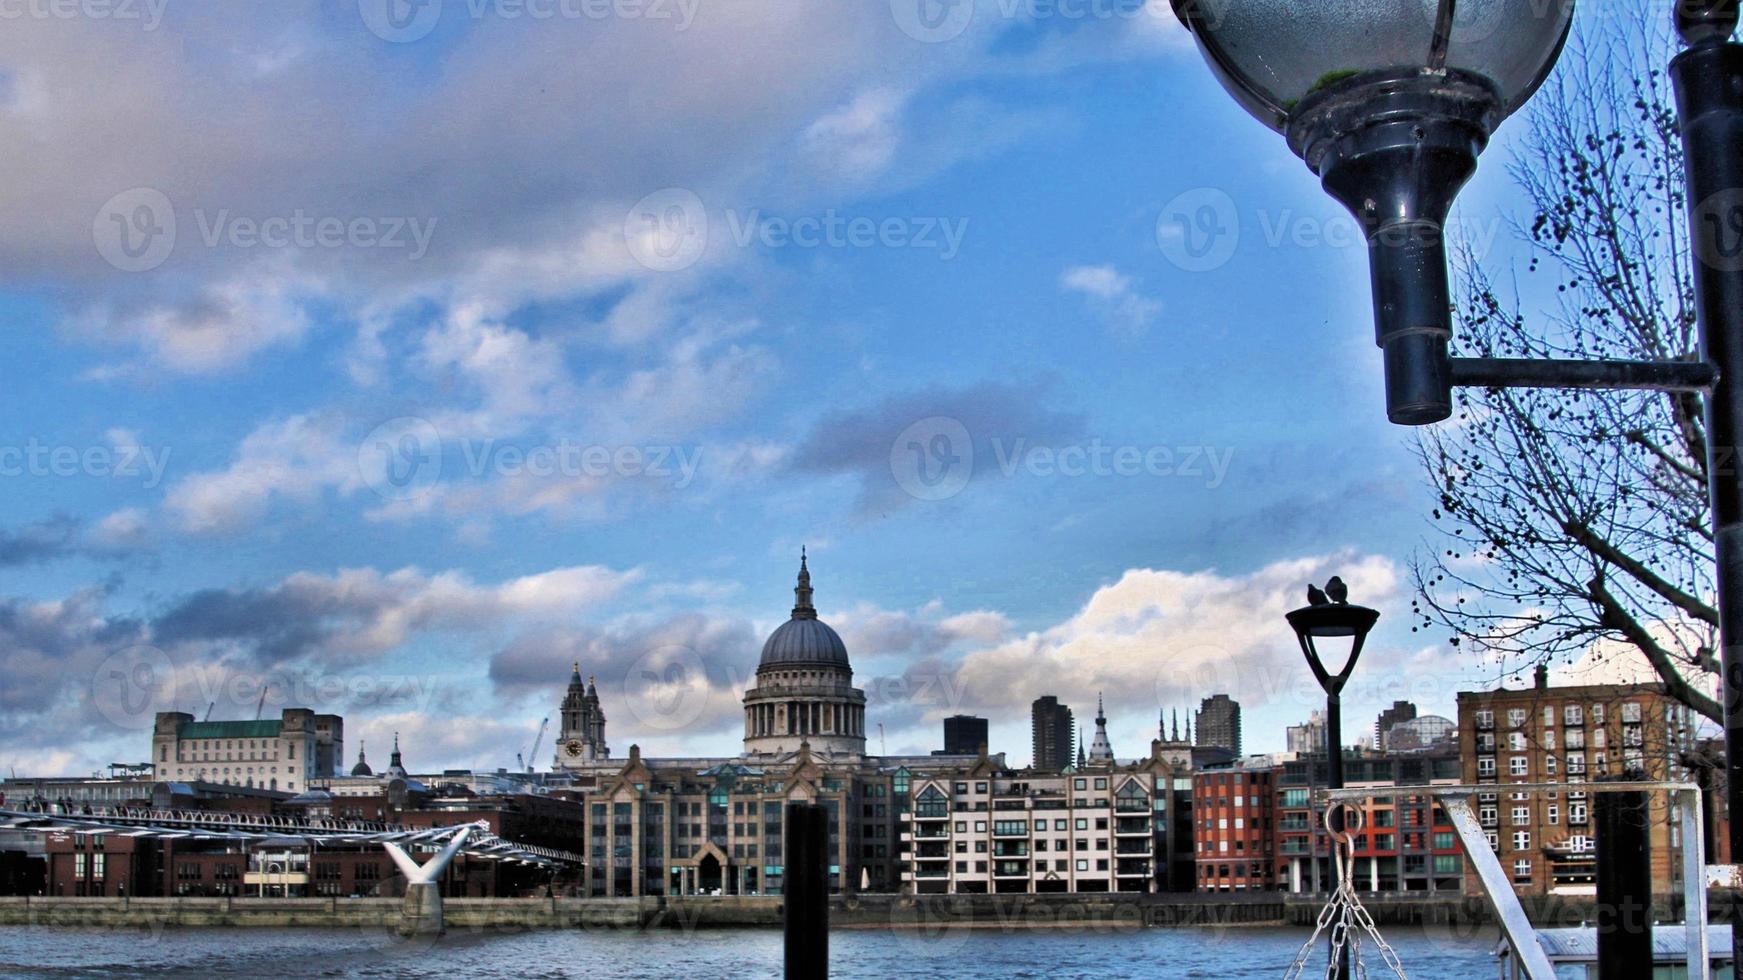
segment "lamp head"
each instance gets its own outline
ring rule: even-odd
[[[1389,418],[1412,426],[1439,421],[1451,415],[1451,299],[1443,237],[1446,217],[1496,127],[1534,95],[1554,65],[1571,28],[1574,0],[1303,0],[1172,0],[1176,12],[1221,83],[1248,112],[1284,136],[1332,195],[1352,212],[1368,236],[1377,342],[1384,352]]]

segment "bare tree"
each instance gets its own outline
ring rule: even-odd
[[[1433,516],[1447,546],[1415,561],[1419,628],[1449,628],[1453,643],[1527,663],[1572,659],[1607,639],[1644,653],[1671,696],[1715,721],[1722,711],[1710,693],[1717,616],[1712,601],[1714,557],[1706,488],[1706,437],[1699,397],[1656,393],[1467,389],[1459,392],[1455,422],[1418,433],[1415,450],[1440,499]],[[1509,173],[1530,204],[1532,220],[1509,225],[1527,266],[1524,273],[1462,247],[1455,262],[1460,302],[1459,353],[1504,357],[1691,359],[1697,351],[1680,141],[1670,82],[1659,69],[1670,49],[1669,36],[1607,17],[1596,33],[1576,42],[1536,101]]]

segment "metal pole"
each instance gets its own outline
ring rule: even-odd
[[[1345,787],[1341,746],[1341,695],[1335,687],[1327,687],[1326,746],[1328,765],[1327,789],[1336,790]],[[1332,972],[1333,980],[1347,980],[1350,975],[1348,936],[1346,935],[1337,955]],[[1334,889],[1341,889],[1343,882],[1343,866],[1339,859],[1335,840],[1328,840],[1332,857]],[[1328,816],[1336,803],[1328,800],[1327,808]],[[1340,832],[1345,829],[1341,823],[1335,830]],[[1328,819],[1328,832],[1333,829]]]
[[[791,803],[786,808],[783,920],[784,919],[785,980],[826,980],[828,974],[827,809],[819,804]]]
[[[1632,980],[1653,975],[1653,946],[1651,916],[1651,878],[1647,794],[1639,792],[1596,793],[1597,843],[1596,910],[1599,980]]]
[[[1721,377],[1706,400],[1706,435],[1715,550],[1727,766],[1727,807],[1732,861],[1743,853],[1743,767],[1743,483],[1736,454],[1743,441],[1743,47],[1726,40],[1735,24],[1735,2],[1708,4],[1698,15],[1678,10],[1683,18],[1714,17],[1730,22],[1700,38],[1684,19],[1678,23],[1686,40],[1700,41],[1672,60],[1671,74],[1675,84],[1684,146],[1699,331],[1703,353]],[[1733,906],[1733,960],[1743,964],[1743,908]]]

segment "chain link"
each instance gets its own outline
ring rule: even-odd
[[[1403,980],[1408,978],[1395,952],[1385,941],[1368,911],[1361,905],[1354,884],[1353,838],[1347,836],[1340,840],[1334,838],[1334,861],[1338,863],[1339,884],[1318,916],[1313,933],[1300,950],[1285,975],[1285,980],[1300,980],[1321,935],[1329,932],[1330,953],[1325,976],[1330,980],[1340,956],[1347,946],[1352,976],[1360,980],[1366,980],[1368,972],[1361,956],[1362,939],[1364,935],[1371,938],[1375,948],[1393,975]]]

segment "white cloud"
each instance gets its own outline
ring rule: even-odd
[[[260,426],[242,441],[233,463],[225,470],[191,476],[170,487],[165,504],[183,531],[200,534],[237,532],[261,519],[277,497],[307,502],[331,487],[348,492],[360,486],[356,445],[344,439],[343,420],[335,416],[299,415]]]
[[[1161,302],[1138,293],[1131,278],[1110,265],[1095,266],[1075,266],[1066,269],[1060,279],[1060,288],[1083,295],[1112,332],[1120,336],[1134,337],[1142,335],[1162,310]]]

